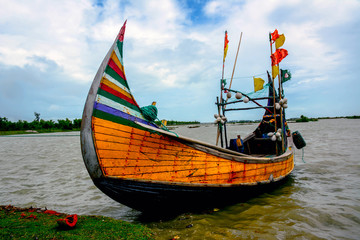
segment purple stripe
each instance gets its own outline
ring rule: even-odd
[[[94,102],[94,108],[101,111],[108,113],[115,116],[119,117],[135,122],[135,121],[155,127],[159,128],[158,127],[156,124],[151,123],[147,121],[136,117],[128,114],[119,110],[113,108],[102,104],[97,102]]]

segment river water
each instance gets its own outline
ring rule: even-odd
[[[0,205],[13,205],[19,207],[37,207],[50,209],[71,214],[102,215],[146,225],[156,233],[157,239],[172,239],[175,235],[182,239],[360,239],[360,119],[332,119],[306,123],[289,123],[290,129],[294,131],[298,130],[307,142],[304,152],[297,150],[295,154],[295,169],[283,185],[271,191],[245,201],[233,205],[210,211],[195,213],[185,213],[168,218],[144,215],[110,199],[96,188],[89,177],[82,160],[79,136],[78,132],[5,136],[0,137]],[[217,129],[212,125],[202,125],[193,129],[186,126],[176,127],[173,131],[182,135],[214,143]],[[228,125],[228,134],[232,136],[239,134],[244,136],[255,128],[257,124],[240,125]]]

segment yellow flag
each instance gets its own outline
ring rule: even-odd
[[[279,73],[279,66],[274,65],[273,67],[272,65],[272,77],[274,80]]]
[[[263,87],[265,81],[261,78],[257,78],[253,77],[254,81],[254,90],[255,92],[264,88]]]
[[[284,43],[285,42],[285,38],[284,34],[281,34],[275,41],[275,45],[276,49],[280,48]]]

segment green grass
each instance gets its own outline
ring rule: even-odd
[[[33,209],[22,209],[9,206],[0,206],[0,239],[85,239],[134,239],[139,240],[154,239],[154,236],[148,228],[138,224],[133,224],[123,221],[101,216],[78,216],[78,220],[76,226],[72,229],[63,229],[59,227],[56,220],[67,216],[64,214],[57,216],[44,213],[44,210]],[[37,218],[28,218],[32,214]]]

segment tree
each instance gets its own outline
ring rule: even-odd
[[[39,122],[40,120],[40,113],[34,112],[35,117],[34,121],[35,121]]]

